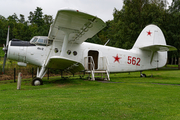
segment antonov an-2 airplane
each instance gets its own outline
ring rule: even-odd
[[[176,50],[176,48],[172,46],[167,45],[163,34],[160,28],[155,25],[149,25],[144,28],[137,39],[132,49],[128,50],[106,46],[107,45],[100,45],[84,42],[87,39],[92,37],[105,27],[106,25],[100,18],[81,12],[77,10],[70,10],[65,9],[63,10],[58,10],[55,20],[51,26],[48,36],[36,36],[31,39],[30,42],[18,40],[16,39],[9,41],[9,28],[8,32],[6,44],[3,49],[5,52],[3,67],[3,73],[6,60],[6,58],[18,61],[18,65],[25,66],[29,63],[40,67],[40,70],[38,67],[36,78],[32,81],[32,85],[43,85],[42,78],[46,73],[48,68],[53,68],[72,72],[70,73],[75,73],[79,71],[84,71],[88,72],[92,75],[91,79],[95,81],[94,74],[97,73],[105,73],[107,80],[110,80],[109,76],[109,72],[121,72],[142,71],[161,67],[165,65],[167,61],[167,51],[172,50]],[[140,74],[143,76],[146,74]]]

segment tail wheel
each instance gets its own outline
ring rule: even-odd
[[[34,80],[33,78],[32,85],[35,86],[43,85],[43,82],[41,78],[35,78]]]
[[[140,77],[146,77],[146,74],[141,74]]]

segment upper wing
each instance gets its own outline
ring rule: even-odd
[[[81,12],[73,10],[59,10],[57,14],[54,22],[51,26],[48,37],[49,37],[49,39],[53,40],[55,39],[63,42],[65,34],[65,32],[71,33],[69,35],[69,42],[79,43],[79,44],[83,42],[88,38],[90,38],[92,37],[105,27],[106,25],[102,20],[94,16]]]

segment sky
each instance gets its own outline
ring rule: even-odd
[[[20,13],[21,14],[24,15],[26,20],[28,20],[29,13],[30,11],[34,12],[37,7],[43,8],[42,9],[43,14],[52,15],[54,19],[55,18],[57,11],[61,9],[73,9],[81,11],[98,17],[105,21],[112,20],[113,18],[113,12],[114,8],[121,10],[123,5],[123,0],[0,0],[0,15],[4,16],[5,18],[16,13],[19,18]],[[168,0],[168,1],[171,5],[172,0]]]

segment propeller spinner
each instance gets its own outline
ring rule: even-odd
[[[3,66],[2,73],[3,75],[5,67],[7,55],[9,40],[9,29],[10,27],[8,25],[8,31],[7,36],[6,45],[3,45],[3,51],[5,52]]]

